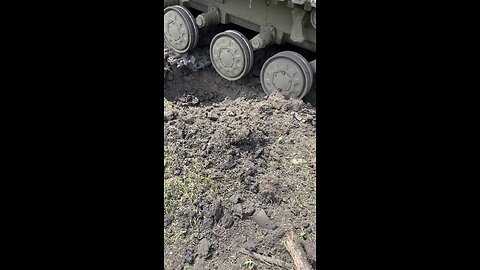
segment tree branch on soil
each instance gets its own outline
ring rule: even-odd
[[[297,239],[296,233],[292,231],[286,235],[286,239],[284,242],[284,244],[287,250],[290,254],[293,260],[295,267],[296,270],[312,270],[311,266],[308,262],[305,251],[303,249]]]

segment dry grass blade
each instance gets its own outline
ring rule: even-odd
[[[268,264],[272,264],[289,269],[291,269],[292,265],[283,261],[262,255],[258,254],[259,253],[251,252],[249,251],[244,248],[239,248],[238,251],[243,254],[250,256],[264,263]]]

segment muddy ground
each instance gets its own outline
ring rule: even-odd
[[[237,82],[229,82],[220,77],[211,66],[196,72],[173,68],[166,75],[164,86],[164,169],[164,269],[285,269],[273,265],[269,265],[238,252],[239,247],[292,264],[292,260],[283,244],[286,232],[295,231],[299,237],[311,265],[316,267],[315,245],[316,241],[316,128],[315,89],[303,100],[286,100],[280,95],[264,96],[258,77],[261,64],[257,62],[252,73]],[[201,44],[197,50],[200,54],[207,52],[207,47]],[[273,55],[274,51],[263,55]]]

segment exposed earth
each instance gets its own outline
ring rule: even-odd
[[[283,261],[292,265],[292,260],[283,243],[286,232],[296,231],[311,266],[316,269],[315,245],[316,241],[316,130],[315,85],[304,100],[287,100],[277,93],[265,98],[258,76],[263,59],[276,53],[274,48],[273,52],[257,52],[253,71],[246,77],[235,82],[224,80],[211,66],[196,72],[183,68],[172,67],[167,73],[164,88],[164,265],[165,269],[286,269],[266,263],[239,252],[240,248]],[[195,52],[208,54],[208,43],[200,43]]]

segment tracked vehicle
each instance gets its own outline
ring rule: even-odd
[[[289,43],[312,52],[316,53],[316,0],[164,0],[164,40],[169,48],[179,54],[185,54],[195,49],[199,38],[199,29],[210,27],[220,24],[237,25],[259,34],[248,40],[239,30],[228,30],[217,34],[210,42],[210,61],[217,73],[227,80],[234,81],[244,77],[252,68],[254,60],[254,51],[264,49],[270,45]],[[283,51],[266,60],[261,70],[260,79],[262,87],[266,94],[277,91],[290,98],[303,98],[311,89],[316,71],[316,60],[309,62],[301,54],[291,51]],[[192,13],[199,14],[195,17]]]

